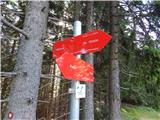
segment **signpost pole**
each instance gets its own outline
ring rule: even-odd
[[[75,92],[76,90],[76,86],[80,84],[80,82],[78,81],[71,81],[71,88],[74,92],[71,94],[70,99],[70,111],[69,120],[79,120],[79,116],[80,106],[80,99],[78,98],[76,98],[76,93]],[[81,22],[79,21],[75,21],[74,24],[74,29],[73,27],[74,35],[75,36],[76,36],[81,34]],[[80,55],[76,56],[80,58]]]

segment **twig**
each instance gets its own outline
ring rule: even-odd
[[[53,118],[53,120],[57,120],[61,118],[70,114],[70,112],[66,112],[68,113],[64,113],[64,114],[59,116],[55,118]],[[80,111],[84,110],[82,109],[81,107]],[[53,113],[50,114],[53,115]]]
[[[51,79],[50,75],[46,74],[41,74],[41,78],[47,79]],[[65,79],[61,76],[53,75],[51,76],[56,77],[64,80]]]
[[[0,77],[14,77],[18,74],[16,72],[0,72]]]
[[[130,90],[130,88],[120,87],[121,89],[126,90]]]
[[[15,76],[20,74],[25,75],[27,75],[27,73],[25,72],[20,73],[12,72],[0,72],[0,77],[15,77]],[[46,74],[41,74],[41,78],[46,79],[51,79],[50,75]],[[60,78],[61,79],[65,79],[61,76],[51,75],[54,77]]]
[[[8,102],[8,98],[2,100],[0,100],[0,104],[2,102]]]
[[[127,73],[126,71],[122,70],[120,72],[128,76],[132,77],[136,77],[137,79],[137,76],[132,74],[133,73]]]
[[[15,72],[0,72],[0,77],[14,77],[18,75],[25,75],[26,77],[27,73],[28,72],[17,72],[19,73]]]
[[[48,101],[38,100],[38,102],[43,103],[50,103]]]
[[[1,58],[0,59],[0,60],[4,60],[8,58],[13,55],[17,54],[17,51],[14,52],[14,53],[7,55]]]
[[[27,34],[22,30],[8,22],[8,21],[1,17],[1,21],[7,26],[22,34],[28,39],[29,38]]]
[[[48,101],[38,100],[38,102],[43,103],[50,103]],[[1,102],[8,102],[8,98],[5,99],[1,100],[0,101]]]

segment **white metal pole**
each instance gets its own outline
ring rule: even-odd
[[[76,91],[76,86],[81,83],[78,81],[71,81],[71,88],[74,92],[71,94],[70,99],[70,111],[69,120],[79,120],[80,105],[80,99],[78,98],[76,98],[75,89]],[[76,36],[81,34],[81,22],[79,21],[75,21],[74,24],[74,29],[73,27],[74,34],[73,32],[74,36]],[[80,55],[76,56],[80,58]]]

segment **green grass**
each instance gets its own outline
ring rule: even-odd
[[[126,106],[122,106],[121,112],[122,116],[122,120],[160,120],[160,110],[158,111],[157,111],[153,109],[148,107],[138,106],[124,105]]]

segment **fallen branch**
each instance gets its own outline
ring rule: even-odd
[[[2,23],[3,23],[7,26],[22,34],[28,39],[29,37],[28,36],[24,31],[13,25],[3,18],[1,18]]]

